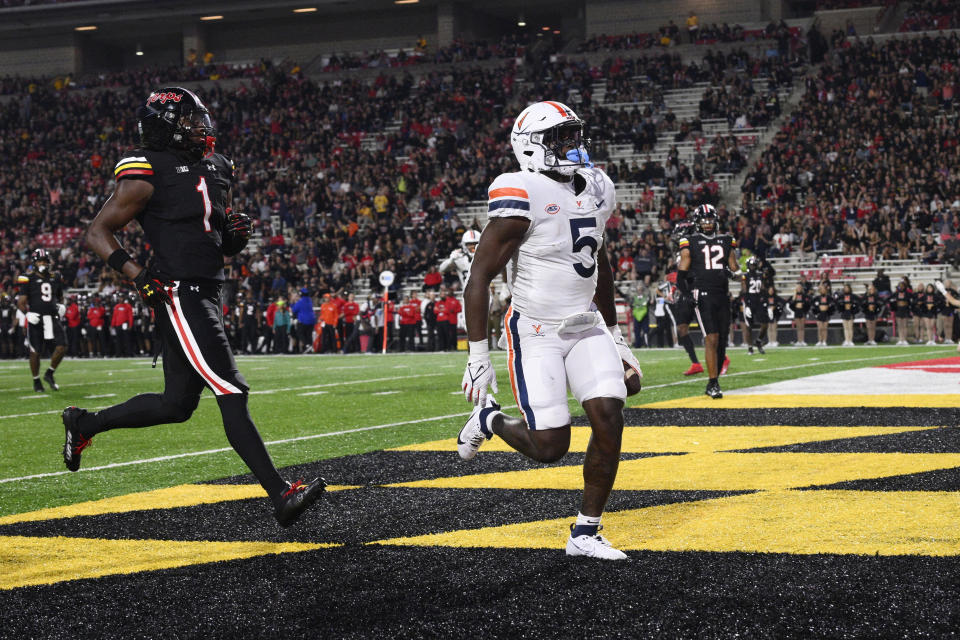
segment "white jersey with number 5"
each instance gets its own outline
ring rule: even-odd
[[[536,172],[519,172],[500,174],[488,189],[488,217],[522,217],[531,221],[524,239],[507,268],[513,308],[525,316],[547,322],[559,322],[565,317],[588,310],[596,289],[597,275],[596,254],[603,241],[605,225],[615,208],[615,188],[608,176],[600,168],[579,169],[573,181],[562,183]],[[575,184],[581,187],[586,184],[580,193],[575,193]]]

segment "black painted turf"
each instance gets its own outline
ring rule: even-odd
[[[562,550],[470,549],[387,547],[363,544],[372,540],[543,519],[572,517],[579,505],[579,491],[462,490],[390,488],[379,485],[419,479],[540,467],[514,454],[487,452],[468,465],[451,452],[377,452],[284,469],[286,477],[325,475],[332,483],[358,485],[359,489],[328,494],[289,531],[276,526],[265,500],[243,500],[191,507],[0,526],[0,535],[54,535],[185,540],[243,540],[339,542],[338,548],[0,591],[0,638],[644,638],[648,637],[765,638],[885,638],[958,637],[960,622],[960,558],[764,554],[631,552],[626,564],[566,558]],[[956,425],[957,410],[900,409],[860,410],[816,409],[758,410],[628,410],[628,425]],[[860,451],[957,452],[957,428],[765,448],[751,451]],[[819,488],[958,491],[960,471],[953,469],[871,480],[858,480]],[[730,495],[722,492],[614,491],[607,511]],[[560,464],[582,464],[583,454],[569,454]],[[252,482],[246,475],[220,482]]]

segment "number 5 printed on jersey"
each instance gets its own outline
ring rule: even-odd
[[[594,228],[598,225],[596,218],[579,218],[570,220],[571,231],[573,242],[573,253],[578,254],[584,247],[589,248],[591,255],[591,262],[589,266],[585,266],[580,262],[574,262],[573,266],[577,273],[584,278],[588,278],[592,276],[596,269],[596,260],[595,258],[598,247],[598,243],[596,239],[589,235],[580,235],[582,230],[588,228]]]

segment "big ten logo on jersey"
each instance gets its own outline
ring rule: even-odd
[[[164,93],[152,93],[148,99],[149,103],[160,101],[159,102],[164,105],[167,101],[180,102],[183,94],[179,94],[171,92],[166,92]]]

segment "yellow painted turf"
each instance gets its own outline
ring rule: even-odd
[[[621,461],[613,490],[772,490],[830,484],[846,481],[917,473],[960,466],[960,454],[892,453],[694,453]],[[529,470],[447,477],[386,485],[393,487],[460,489],[543,489],[580,490],[583,486],[582,465],[547,467]]]
[[[297,552],[340,546],[336,544],[302,543],[238,542],[143,540],[113,540],[63,537],[0,536],[0,590],[26,586],[48,584],[72,580],[163,569],[247,558],[264,555]]]
[[[186,484],[167,488],[125,495],[0,517],[0,526],[21,522],[36,521],[124,512],[184,507],[228,501],[267,497],[260,485],[248,484],[239,485],[211,484]],[[353,488],[349,486],[327,486],[327,492]]]
[[[833,407],[913,407],[954,408],[960,406],[960,394],[902,394],[892,395],[870,394],[833,395],[799,394],[782,395],[776,394],[728,394],[718,400],[702,395],[633,406],[637,408],[648,408],[665,409],[669,408],[690,409],[772,408]]]
[[[683,452],[716,451],[781,446],[790,444],[892,434],[936,428],[911,426],[891,427],[868,426],[816,427],[778,426],[759,426],[688,427],[684,426],[642,427],[627,427],[623,431],[622,451],[628,453],[653,452]],[[392,451],[456,451],[456,438],[451,438],[399,447]],[[590,435],[590,427],[572,427],[570,452],[585,452]],[[500,438],[495,438],[483,444],[481,454],[492,451],[513,452],[512,448]]]
[[[960,530],[956,526],[960,505],[960,496],[952,492],[778,491],[686,502],[604,514],[605,534],[617,548],[624,550],[788,553],[793,554],[834,554],[960,556]],[[371,544],[407,546],[491,547],[504,548],[562,548],[569,531],[570,518],[558,519],[379,541]]]

